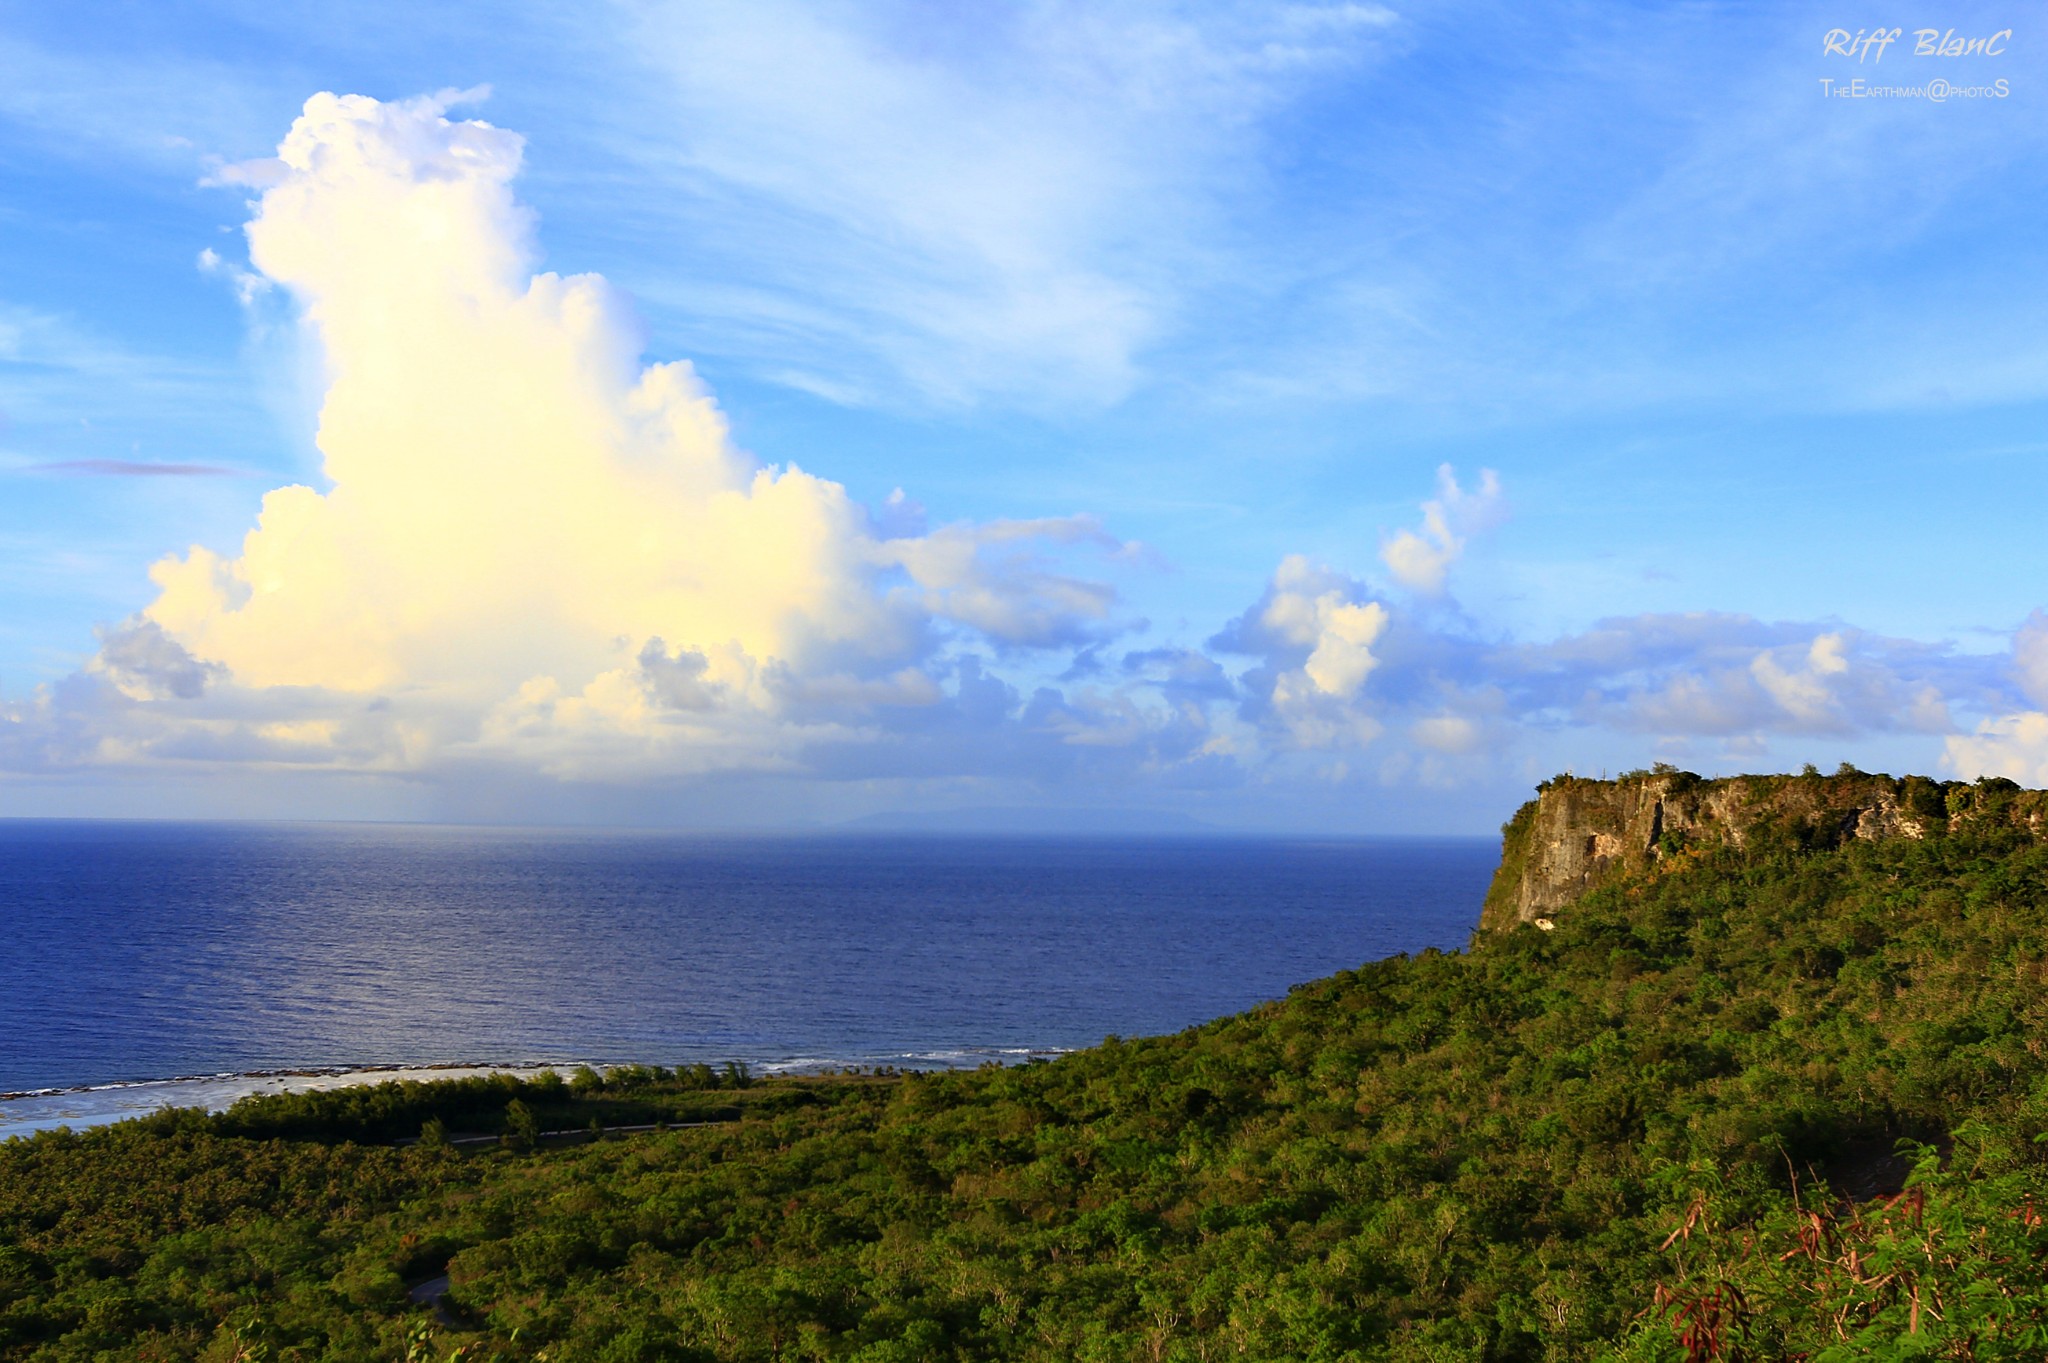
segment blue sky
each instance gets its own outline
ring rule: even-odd
[[[2048,605],[2038,530],[2048,438],[2048,136],[2036,11],[1992,4],[1851,14],[1829,5],[673,5],[465,7],[13,4],[0,14],[0,813],[454,818],[808,826],[879,811],[1093,806],[1187,814],[1224,827],[1310,831],[1486,830],[1546,774],[1675,762],[1707,773],[1820,764],[2048,780]],[[720,411],[728,431],[627,435],[643,367],[684,360],[695,375],[661,412]],[[1827,97],[1822,81],[1877,86],[2004,86],[2004,95]],[[560,316],[528,288],[535,269],[606,282]],[[317,94],[366,96],[305,133],[298,163],[278,148]],[[1825,52],[1829,30],[1902,29],[1875,61]],[[1915,56],[1923,28],[2000,40],[1992,53]],[[660,552],[624,567],[625,522]],[[388,361],[392,388],[347,386]]]

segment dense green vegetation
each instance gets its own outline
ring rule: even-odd
[[[262,1100],[213,1119],[190,1113],[0,1144],[0,1358],[9,1359],[964,1359],[1485,1359],[1863,1356],[2043,1357],[2048,1343],[2048,1145],[2048,848],[2013,828],[1981,826],[1936,837],[1814,848],[1764,829],[1744,848],[1694,848],[1584,898],[1548,933],[1525,927],[1478,939],[1471,951],[1379,961],[1175,1037],[1108,1043],[1050,1064],[967,1073],[749,1082],[743,1074],[631,1072],[523,1087],[493,1080]],[[601,1138],[535,1135],[650,1122],[720,1124]],[[408,1287],[446,1272],[444,1314],[408,1301]],[[505,1133],[505,1144],[449,1145],[477,1131]]]

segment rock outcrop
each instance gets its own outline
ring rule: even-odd
[[[1690,850],[1730,844],[1741,848],[1760,838],[1783,839],[1798,847],[1834,847],[1850,839],[1923,838],[1975,823],[2010,824],[2042,837],[2048,830],[2048,792],[2028,791],[1999,777],[1968,784],[1911,776],[1900,779],[1845,770],[1833,776],[1742,776],[1708,780],[1669,767],[1608,780],[1556,777],[1504,827],[1503,860],[1485,902],[1481,929],[1506,929],[1526,922],[1545,928],[1578,897],[1621,876],[1651,873]]]

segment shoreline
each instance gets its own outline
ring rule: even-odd
[[[319,1091],[390,1082],[421,1082],[507,1074],[527,1078],[551,1071],[567,1078],[586,1064],[602,1072],[635,1061],[537,1061],[317,1066],[222,1072],[0,1092],[0,1140],[66,1127],[82,1130],[140,1117],[168,1108],[200,1107],[210,1112],[223,1111],[240,1099],[259,1095]],[[930,1070],[967,1069],[986,1064],[1021,1064],[1069,1053],[1072,1047],[965,1047],[843,1056],[732,1057],[763,1076],[818,1074],[859,1067]]]
[[[165,1085],[304,1078],[315,1079],[384,1074],[405,1075],[457,1070],[467,1073],[520,1071],[531,1072],[585,1063],[556,1061],[498,1062],[399,1063],[294,1067],[184,1074],[140,1079],[118,1080],[0,1092],[0,1103],[22,1100]]]
[[[0,1140],[65,1127],[82,1130],[146,1116],[165,1109],[198,1107],[210,1112],[222,1112],[240,1099],[253,1096],[327,1090],[417,1079],[421,1082],[497,1074],[526,1077],[552,1071],[568,1076],[578,1066],[558,1063],[458,1065],[454,1064],[317,1067],[180,1076],[166,1079],[124,1081],[0,1094]]]

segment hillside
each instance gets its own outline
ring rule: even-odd
[[[1469,950],[1370,963],[1179,1036],[1127,1040],[1017,1070],[750,1083],[741,1074],[626,1072],[574,1084],[427,1086],[255,1101],[217,1119],[187,1114],[0,1145],[0,1359],[482,1359],[1521,1359],[1832,1356],[2042,1357],[2048,1311],[2042,1132],[2048,1130],[2048,848],[2035,835],[2039,793],[1847,774],[1715,782],[1659,771],[1612,782],[1553,781],[1506,828],[1503,867]],[[657,1120],[716,1124],[594,1139],[532,1139],[532,1132]],[[445,1272],[450,1288],[438,1318],[407,1291]],[[443,1136],[503,1129],[508,1145],[451,1146]]]

